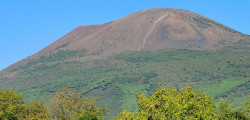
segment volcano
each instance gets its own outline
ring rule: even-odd
[[[25,64],[32,60],[49,54],[58,51],[58,49],[67,50],[72,50],[87,49],[89,56],[98,53],[98,55],[105,56],[123,52],[126,51],[153,50],[177,48],[178,49],[209,49],[207,50],[216,49],[225,46],[241,43],[250,44],[245,38],[249,39],[249,36],[243,34],[222,24],[201,15],[185,10],[180,9],[158,8],[153,8],[155,9],[144,10],[129,15],[121,19],[104,24],[98,25],[80,26],[37,53],[28,58],[21,61],[9,68],[15,68]]]
[[[64,36],[37,53],[18,62],[12,65],[0,72],[0,89],[13,89],[22,93],[25,98],[31,101],[38,100],[46,100],[52,92],[66,87],[71,88],[82,89],[86,96],[100,96],[100,104],[107,104],[111,110],[111,116],[113,116],[122,109],[133,111],[137,110],[135,93],[142,92],[148,95],[153,92],[154,88],[158,85],[174,86],[178,88],[190,85],[197,89],[205,90],[210,95],[216,99],[222,98],[230,98],[233,104],[239,104],[239,97],[246,100],[249,92],[250,77],[249,56],[250,37],[213,20],[203,16],[186,10],[165,8],[155,8],[137,12],[111,22],[99,25],[79,26]],[[217,91],[212,90],[217,86],[223,86]],[[229,83],[235,83],[230,86],[225,86]]]

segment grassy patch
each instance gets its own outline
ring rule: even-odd
[[[205,84],[201,84],[194,87],[194,89],[201,90],[202,90],[207,94],[213,97],[220,96],[227,92],[231,91],[231,90],[236,88],[241,85],[249,81],[250,81],[250,78],[236,78],[234,79],[223,79],[219,81],[213,83]]]
[[[138,108],[137,109],[137,105],[136,100],[137,102],[136,94],[139,93],[145,93],[143,94],[148,95],[148,91],[146,89],[150,88],[150,85],[146,84],[148,85],[129,85],[119,84],[118,86],[121,91],[122,91],[123,95],[122,97],[123,97],[121,108],[124,109],[129,110],[131,112],[136,112]]]

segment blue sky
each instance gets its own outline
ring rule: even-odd
[[[190,11],[195,12],[215,20],[241,32],[250,35],[250,0],[39,0],[0,0],[0,70],[1,70],[16,62],[25,58],[37,52],[58,39],[78,26],[83,25],[100,24],[119,19],[131,13],[143,10],[157,7],[161,7],[185,9]]]

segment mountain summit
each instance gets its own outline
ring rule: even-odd
[[[128,50],[132,51],[145,50],[153,50],[173,48],[180,48],[203,49],[214,49],[226,45],[232,45],[237,43],[240,39],[244,39],[246,37],[244,35],[228,27],[203,16],[185,10],[164,8],[153,8],[155,9],[146,10],[134,13],[127,16],[121,19],[104,24],[100,25],[81,26],[75,29],[68,34],[58,40],[41,51],[36,55],[40,56],[45,54],[51,51],[55,51],[56,48],[67,49],[87,49],[89,53],[93,53],[101,50],[101,54],[107,54],[118,53],[123,52]]]
[[[100,55],[111,55],[115,53],[120,53],[126,51],[153,50],[177,48],[178,49],[216,49],[225,46],[237,44],[242,43],[249,45],[249,41],[244,41],[247,37],[249,40],[249,37],[222,24],[198,14],[184,10],[179,9],[159,8],[155,8],[153,9],[145,10],[131,14],[121,19],[104,24],[98,25],[81,26],[73,30],[58,40],[34,55],[25,60],[18,63],[11,68],[14,68],[27,63],[30,60],[36,59],[37,57],[49,55],[51,53],[55,52],[59,49],[66,50],[72,50],[87,49],[89,55],[97,54]]]

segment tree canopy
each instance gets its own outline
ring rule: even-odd
[[[104,114],[106,114],[107,110],[107,107],[103,106],[98,106],[96,102],[97,102],[98,99],[96,98],[86,98],[81,95],[81,93],[73,89],[65,88],[53,94],[53,95],[48,102],[48,108],[49,112],[54,119],[66,120],[71,119],[78,119],[80,115],[81,116],[95,115],[98,119],[101,119]]]
[[[165,89],[161,87],[157,88],[154,93],[147,98],[142,94],[137,94],[137,98],[138,98],[137,102],[139,109],[137,113],[133,114],[129,112],[124,111],[119,113],[118,117],[114,118],[117,120],[174,120],[178,119],[185,120],[194,120],[215,119],[219,119],[223,120],[232,119],[247,119],[247,112],[235,111],[230,108],[226,102],[221,102],[219,106],[219,110],[216,112],[216,106],[214,100],[210,97],[208,95],[204,94],[200,91],[194,91],[191,86],[187,86],[187,87],[178,91],[175,89]]]
[[[185,120],[230,120],[249,120],[249,113],[250,109],[249,105],[250,101],[247,101],[244,109],[240,110],[236,110],[231,108],[225,100],[221,100],[217,108],[213,99],[200,91],[196,91],[191,88],[193,87],[187,86],[186,88],[178,90],[175,89],[158,87],[149,97],[145,97],[142,93],[137,94],[137,99],[138,111],[134,114],[125,110],[119,113],[115,120],[180,120],[178,119]],[[43,101],[36,102],[30,103],[26,102],[18,92],[8,90],[0,91],[0,120],[52,120],[50,119],[59,120],[98,120],[103,119],[103,115],[105,115],[108,111],[106,106],[101,106],[97,105],[97,98],[87,98],[82,96],[81,92],[73,89],[66,88],[52,94],[52,97],[48,101],[45,106]]]
[[[49,119],[49,115],[46,108],[44,107],[43,102],[39,102],[29,103],[31,104],[26,103],[20,94],[14,91],[6,90],[2,91],[0,91],[0,120],[41,120],[41,119],[45,120]]]
[[[43,101],[38,102],[28,103],[23,99],[21,94],[17,93],[18,92],[8,90],[0,91],[0,120],[49,120],[53,119],[58,120],[76,120],[80,119],[83,120],[87,120],[102,119],[102,117],[107,111],[107,107],[103,106],[98,106],[96,103],[98,99],[96,98],[87,98],[83,97],[80,93],[73,89],[63,89],[53,94],[46,105],[46,108]]]

